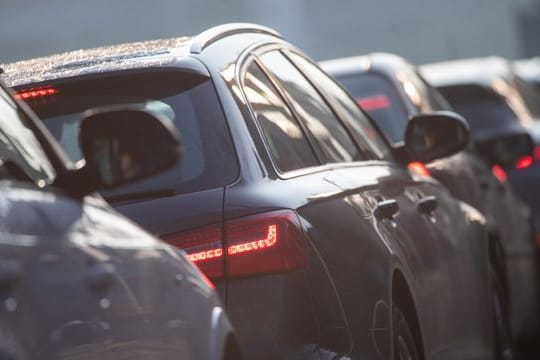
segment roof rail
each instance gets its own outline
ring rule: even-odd
[[[230,23],[228,24],[220,25],[209,29],[194,37],[190,48],[190,52],[196,54],[200,53],[208,46],[214,42],[226,36],[239,33],[244,33],[248,32],[266,34],[282,38],[281,34],[270,28],[254,24],[246,23]]]

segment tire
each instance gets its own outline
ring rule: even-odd
[[[508,304],[503,287],[495,271],[492,268],[491,272],[492,280],[492,292],[493,310],[494,326],[495,348],[495,360],[511,360],[515,358],[508,314]]]
[[[392,310],[393,322],[393,338],[394,356],[394,360],[421,360],[414,337],[408,322],[405,316],[397,304],[393,304]]]

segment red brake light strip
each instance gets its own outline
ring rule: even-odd
[[[15,97],[19,99],[26,100],[42,97],[54,95],[58,93],[58,90],[54,88],[39,88],[31,89],[20,91],[15,94]]]
[[[268,248],[277,244],[277,225],[273,224],[268,226],[266,238],[263,239],[232,245],[227,248],[227,255],[234,255]],[[194,262],[213,259],[223,256],[223,252],[221,248],[215,248],[210,250],[193,253],[188,255],[189,259]]]

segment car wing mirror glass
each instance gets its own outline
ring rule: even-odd
[[[143,106],[131,105],[124,106],[97,108],[86,111],[81,124],[79,139],[80,146],[86,162],[84,166],[87,181],[94,183],[94,190],[110,188],[152,176],[174,165],[179,160],[181,151],[179,136],[172,122],[164,113],[152,112]]]
[[[454,154],[462,150],[468,145],[470,138],[470,131],[467,121],[461,116],[455,113],[447,111],[440,111],[427,114],[422,114],[414,116],[409,120],[405,135],[405,147],[411,161],[420,161],[426,163],[436,159],[446,157]]]

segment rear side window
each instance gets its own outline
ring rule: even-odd
[[[339,113],[342,119],[346,121],[357,135],[357,140],[366,159],[382,159],[390,156],[388,146],[370,121],[359,108],[358,106],[342,88],[331,78],[308,60],[301,56],[291,52],[286,52],[301,69],[309,76],[311,80],[332,101],[332,105]]]
[[[116,104],[143,104],[150,110],[162,112],[168,116],[180,133],[183,145],[183,155],[181,161],[172,169],[147,179],[106,192],[104,196],[110,201],[135,199],[153,194],[171,195],[177,193],[193,192],[225,185],[234,181],[238,175],[238,166],[227,125],[211,81],[206,76],[178,71],[162,71],[160,72],[111,75],[94,79],[66,80],[65,82],[53,84],[57,91],[56,95],[30,100],[29,105],[33,108],[73,161],[77,161],[82,157],[78,144],[78,135],[82,112],[92,107]]]
[[[374,73],[365,73],[343,76],[337,78],[342,84],[351,94],[362,109],[369,114],[383,132],[390,142],[395,143],[402,141],[403,139],[408,120],[408,115],[401,100],[397,91],[387,78],[382,75]]]
[[[470,85],[462,86],[442,87],[438,89],[445,96],[455,110],[466,118],[474,135],[481,135],[486,132],[498,127],[502,127],[509,123],[518,121],[518,118],[503,98],[487,90],[480,86]]]
[[[262,63],[275,77],[287,94],[296,113],[316,139],[328,162],[342,162],[354,161],[359,158],[358,150],[347,132],[330,108],[319,94],[308,81],[288,59],[278,51],[272,51],[262,55],[260,58]]]
[[[280,171],[285,172],[318,165],[318,161],[301,127],[273,85],[256,63],[252,62],[244,76],[243,86],[247,99],[251,106],[262,131],[268,148],[275,163]]]

